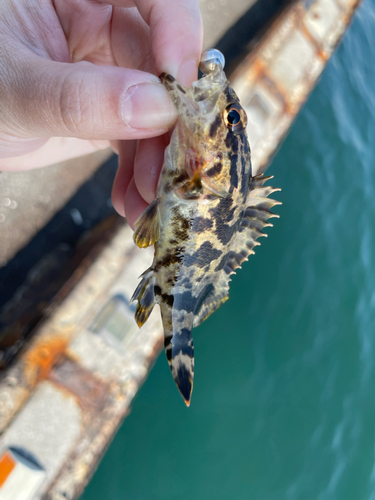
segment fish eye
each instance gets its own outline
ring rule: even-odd
[[[227,116],[227,120],[228,124],[233,125],[231,126],[236,125],[240,122],[241,116],[240,118],[240,113],[235,109],[231,109],[228,114]]]
[[[237,104],[233,103],[228,105],[224,113],[224,118],[226,125],[233,133],[237,134],[242,132],[246,128],[247,122],[247,117],[245,112],[243,108]]]

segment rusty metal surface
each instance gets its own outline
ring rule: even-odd
[[[265,170],[289,129],[301,107],[314,87],[329,58],[335,49],[346,29],[360,0],[317,0],[313,3],[303,0],[290,6],[287,10],[274,24],[262,40],[230,76],[231,83],[240,97],[248,116],[248,133],[252,151],[253,170],[255,174]]]
[[[96,412],[100,412],[104,410],[106,404],[110,393],[110,385],[96,377],[89,371],[64,354],[59,359],[50,372],[49,379],[55,384],[64,388],[70,393],[76,397],[80,405],[85,409]]]

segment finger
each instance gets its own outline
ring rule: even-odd
[[[198,2],[194,0],[134,0],[140,13],[150,27],[152,50],[156,68],[159,74],[165,72],[172,74],[184,85],[189,86],[197,77],[197,70],[202,50],[203,27]]]
[[[137,189],[133,178],[132,178],[128,187],[125,197],[125,204],[124,202],[125,210],[125,215],[128,223],[134,230],[134,223],[142,213],[147,207],[148,203],[142,198]]]
[[[68,62],[76,62],[84,60],[101,65],[115,65],[114,62],[111,47],[111,26],[113,11],[113,6],[82,0],[54,0],[52,3],[58,22],[62,28],[70,57]],[[53,56],[52,59],[57,60]]]
[[[74,7],[65,0],[55,0],[54,4],[60,22],[64,32],[71,56],[72,62],[87,61],[100,65],[117,66],[146,71],[155,74],[150,46],[150,29],[132,2],[128,5],[133,8],[114,7],[92,1],[75,0]],[[147,65],[148,60],[153,63]],[[89,17],[90,22],[86,22]]]
[[[130,8],[126,9],[114,7],[111,28],[111,43],[114,58],[117,66],[128,68],[137,69],[154,74],[156,73],[151,51],[150,33],[150,29],[139,13],[137,8]]]
[[[0,171],[22,171],[35,169],[59,163],[70,159],[89,154],[102,149],[109,148],[109,142],[105,141],[101,142],[97,141],[95,143],[74,138],[58,137],[53,137],[38,147],[35,142],[31,152],[26,152],[21,156],[7,157],[0,159]],[[0,150],[1,148],[1,140],[0,142]]]
[[[134,181],[138,191],[144,200],[149,203],[154,200],[158,181],[164,157],[164,151],[169,142],[169,135],[167,134],[162,136],[139,141],[135,158],[134,167]]]
[[[165,72],[172,74],[184,85],[190,85],[192,81],[196,79],[198,66],[202,49],[203,27],[199,7],[197,0],[134,0],[134,4],[138,7],[140,14],[150,27],[152,52],[158,74]],[[120,6],[129,6],[129,0],[98,0],[104,3]]]
[[[110,140],[110,145],[113,151],[119,156],[120,146],[121,141],[115,140],[111,141]]]
[[[8,71],[11,76],[7,78],[8,98],[2,111],[1,121],[7,124],[8,132],[20,137],[73,136],[83,139],[134,139],[160,135],[173,125],[176,118],[176,111],[164,87],[154,75],[135,70],[115,67],[97,66],[87,62],[82,62],[71,64],[45,60],[35,56],[23,61],[16,71]]]
[[[137,145],[137,141],[118,141],[119,166],[115,178],[112,190],[112,203],[116,211],[121,215],[125,217],[125,211],[124,202],[126,193],[131,180],[133,176],[133,168]]]

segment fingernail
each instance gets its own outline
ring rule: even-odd
[[[176,78],[179,83],[189,88],[192,82],[197,80],[198,74],[198,70],[197,61],[193,60],[189,60],[182,64],[179,69]]]
[[[123,120],[129,127],[137,129],[167,129],[173,126],[177,117],[177,112],[171,101],[167,92],[163,85],[158,83],[143,83],[130,87],[123,95],[121,101],[121,116]]]

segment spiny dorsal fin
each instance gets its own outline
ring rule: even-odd
[[[154,307],[155,303],[154,286],[155,280],[152,268],[146,270],[146,272],[141,275],[142,279],[138,285],[130,301],[130,303],[137,300],[138,302],[135,314],[135,319],[139,328],[146,322],[150,315]]]
[[[198,326],[216,310],[228,297],[230,275],[234,273],[250,255],[254,253],[254,247],[260,245],[257,239],[262,236],[267,236],[261,229],[272,226],[267,220],[272,217],[280,217],[276,214],[273,214],[269,209],[282,203],[268,198],[271,193],[281,190],[267,186],[264,188],[263,184],[272,177],[255,176],[252,180],[251,188],[247,200],[247,206],[239,230],[236,235],[233,246],[228,254],[227,259],[223,268],[219,273],[214,289],[203,303],[198,314],[194,317],[194,327]]]
[[[160,232],[160,220],[158,207],[159,205],[159,200],[157,197],[145,210],[137,220],[135,223],[135,230],[133,236],[134,242],[141,248],[145,248],[149,246],[154,244],[159,238]]]
[[[233,254],[236,256],[232,258],[231,266],[233,269],[231,273],[241,266],[242,262],[246,260],[250,254],[254,253],[253,247],[260,245],[256,240],[262,236],[268,236],[261,230],[265,227],[272,227],[272,224],[267,222],[268,218],[279,217],[279,215],[273,213],[269,210],[273,207],[282,203],[267,197],[271,194],[282,189],[269,186],[263,186],[266,181],[273,178],[273,176],[264,177],[263,174],[257,176],[253,177],[251,187],[247,199],[247,207],[244,213],[242,221],[233,246]]]
[[[282,203],[267,197],[274,192],[280,191],[280,189],[267,186],[265,188],[264,183],[273,177],[264,177],[261,175],[253,178],[250,191],[247,200],[247,207],[244,213],[239,230],[237,233],[232,250],[229,255],[227,263],[224,269],[228,275],[233,274],[251,254],[255,253],[253,248],[261,244],[256,240],[262,236],[268,236],[261,230],[265,227],[273,227],[267,220],[273,217],[280,217],[269,210],[274,206]]]

